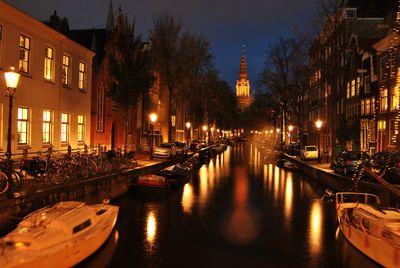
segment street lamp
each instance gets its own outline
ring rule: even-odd
[[[206,141],[206,137],[207,135],[206,134],[208,129],[207,125],[203,125],[202,130],[203,128],[204,136],[204,141]]]
[[[319,118],[315,123],[316,127],[318,131],[318,163],[322,162],[321,161],[320,154],[320,131],[323,123],[322,122]]]
[[[190,136],[190,131],[191,123],[190,122],[186,122],[187,136],[187,143],[189,146]]]
[[[149,115],[150,119],[150,130],[151,134],[150,148],[150,160],[154,159],[153,158],[153,154],[154,140],[154,124],[157,120],[157,114],[153,113],[152,113]]]
[[[7,161],[6,174],[8,178],[9,185],[8,192],[9,197],[11,197],[13,193],[12,171],[12,158],[11,160],[12,152],[11,147],[12,125],[12,118],[13,100],[19,80],[20,74],[16,72],[14,67],[12,66],[9,71],[4,73],[5,77],[6,85],[7,86],[6,95],[9,99],[9,109],[8,124],[6,156],[7,156]]]
[[[289,135],[288,133],[289,137],[289,142],[292,142],[292,137],[293,125],[289,125],[288,127]]]

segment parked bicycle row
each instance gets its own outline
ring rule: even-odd
[[[124,153],[118,150],[114,150],[101,153],[92,153],[76,151],[66,154],[57,153],[51,147],[44,152],[37,152],[34,157],[26,158],[18,161],[12,160],[12,172],[8,171],[9,164],[4,155],[0,160],[0,194],[5,193],[8,189],[9,183],[13,183],[13,186],[18,187],[22,186],[26,182],[32,183],[61,184],[67,181],[78,179],[84,179],[96,175],[101,175],[120,170],[136,168],[137,162],[134,158],[134,152]],[[11,173],[11,178],[9,179],[7,173]]]

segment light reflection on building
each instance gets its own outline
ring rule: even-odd
[[[194,200],[193,191],[193,187],[191,184],[187,183],[186,183],[183,190],[182,199],[181,203],[183,208],[183,211],[187,213],[191,213]]]
[[[309,249],[311,256],[315,256],[319,254],[321,250],[321,245],[323,244],[322,227],[323,221],[322,216],[323,218],[321,204],[319,200],[315,200],[312,204],[311,209],[309,220],[309,229],[308,233],[309,235],[308,239]]]
[[[290,172],[288,173],[287,173],[285,189],[285,199],[284,208],[285,222],[288,226],[291,221],[293,205],[293,177],[291,172]]]

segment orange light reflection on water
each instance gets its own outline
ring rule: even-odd
[[[312,204],[311,209],[309,221],[309,232],[308,230],[309,235],[308,239],[309,249],[311,256],[315,256],[319,254],[321,250],[321,246],[323,242],[323,238],[322,233],[321,231],[323,226],[321,225],[323,224],[322,217],[323,217],[322,212],[321,202],[319,200],[315,200]]]

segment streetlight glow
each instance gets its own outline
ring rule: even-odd
[[[288,129],[290,133],[293,129],[293,125],[289,125],[288,128]]]
[[[20,74],[16,72],[14,66],[10,67],[10,71],[4,73],[6,84],[7,88],[11,88],[13,89],[17,88],[18,82],[19,82]]]
[[[151,123],[155,123],[157,121],[157,117],[158,117],[156,113],[152,113],[149,115]]]
[[[315,124],[318,130],[320,130],[322,126],[323,122],[319,119],[315,122]]]
[[[188,130],[191,126],[191,123],[190,122],[186,122],[186,127]]]
[[[207,131],[208,127],[205,125],[204,124],[202,128],[204,132]]]

